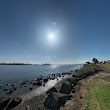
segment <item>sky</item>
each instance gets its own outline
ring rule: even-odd
[[[94,57],[100,60],[106,60],[110,59],[110,50],[109,52],[110,44],[110,0],[0,0],[0,62],[17,62],[22,63],[20,62],[27,63],[41,63],[64,64],[69,64],[84,63],[87,61],[91,61],[93,57]]]

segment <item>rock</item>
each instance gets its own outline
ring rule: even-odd
[[[7,94],[9,94],[13,92],[17,89],[16,87],[12,87],[8,92],[7,90]]]
[[[0,85],[0,88],[4,86],[2,85]]]
[[[43,79],[41,75],[41,78],[39,78],[39,81]]]
[[[37,83],[37,86],[41,86],[42,84],[39,80]]]
[[[32,83],[34,86],[38,84],[36,82],[32,82]]]
[[[69,72],[66,74],[70,75],[72,73]]]
[[[25,110],[30,110],[30,106],[28,105],[27,105]]]
[[[61,75],[58,76],[61,77]]]
[[[29,82],[29,80],[24,81],[27,82]]]
[[[21,81],[18,82],[21,83]]]
[[[64,106],[64,105],[68,99],[69,100],[70,100],[72,96],[70,95],[65,95],[61,97],[59,97],[59,100],[58,100],[60,104],[60,106]]]
[[[8,82],[6,85],[7,86],[9,86]]]
[[[23,82],[19,85],[25,85],[26,83],[27,82]]]
[[[73,87],[72,92],[73,93],[75,93],[75,89]]]
[[[75,70],[76,73],[78,70]]]
[[[72,88],[72,84],[68,81],[67,81],[63,83],[61,87],[60,93],[69,94],[71,92]]]
[[[80,96],[80,99],[84,98],[82,97],[84,96]]]
[[[19,87],[20,88],[22,88],[21,84]]]
[[[9,104],[6,109],[9,110],[15,107],[22,102],[22,99],[20,98],[13,98],[11,102]]]
[[[57,89],[54,87],[53,87],[47,91],[46,94],[51,93],[49,92],[54,92],[58,93]]]
[[[30,87],[30,91],[31,90],[34,88]]]
[[[72,77],[75,77],[75,75],[72,75]]]
[[[15,84],[10,85],[13,86],[15,86]]]
[[[63,106],[65,104],[66,100],[70,100],[71,96],[71,95],[62,94],[58,93],[56,93],[52,92],[54,93],[49,93],[49,94],[45,100],[44,102],[44,106],[48,109],[55,110],[57,110],[61,107],[59,106]]]
[[[46,83],[48,82],[48,79],[47,78],[43,79],[45,84]]]
[[[0,110],[3,110],[7,105],[11,99],[12,98],[6,97],[8,98],[4,98],[0,99]]]
[[[45,87],[45,84],[42,85]]]
[[[68,81],[72,84],[74,84],[74,86],[77,85],[77,81],[76,78],[70,77],[71,78],[67,78],[67,82]]]
[[[7,91],[9,90],[5,88],[2,90]]]
[[[44,105],[47,109],[56,110],[60,108],[60,105],[57,98],[56,100],[51,92],[47,97],[44,102]]]

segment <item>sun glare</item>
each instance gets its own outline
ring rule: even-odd
[[[55,34],[51,33],[49,33],[48,38],[48,40],[52,42],[55,41]]]

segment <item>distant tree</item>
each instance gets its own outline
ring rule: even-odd
[[[93,63],[97,64],[99,62],[98,59],[94,58],[93,57],[93,61],[92,59]]]
[[[90,62],[86,62],[86,64],[92,64]]]
[[[105,60],[103,64],[107,63],[106,62]]]

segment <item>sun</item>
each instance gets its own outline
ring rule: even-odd
[[[49,33],[48,36],[48,40],[51,42],[55,42],[56,38],[54,33]]]

